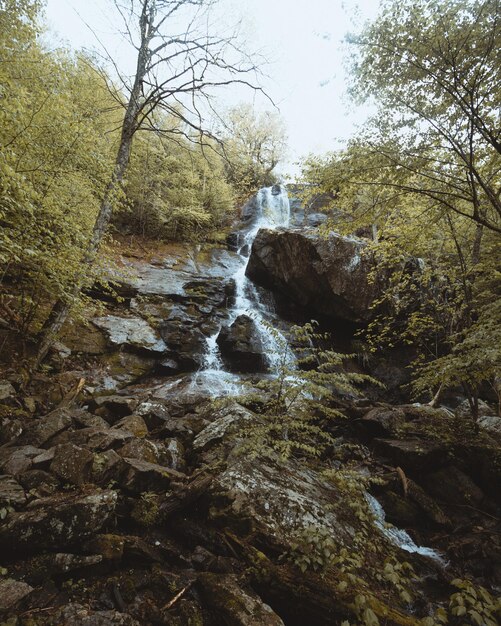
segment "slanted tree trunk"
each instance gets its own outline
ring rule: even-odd
[[[120,189],[129,163],[133,138],[136,131],[138,118],[141,108],[141,91],[147,68],[148,52],[148,47],[151,36],[148,30],[148,2],[145,0],[141,20],[141,46],[138,52],[136,72],[134,83],[127,106],[122,126],[120,142],[115,161],[114,170],[105,191],[89,242],[85,251],[82,261],[81,269],[75,278],[69,295],[56,301],[41,331],[38,350],[34,364],[34,370],[39,368],[68,317],[75,302],[79,295],[85,279],[94,262],[101,243],[108,227],[112,214],[115,197]]]

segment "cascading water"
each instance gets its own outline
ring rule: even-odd
[[[395,526],[390,525],[385,522],[385,514],[383,508],[377,499],[370,494],[366,494],[366,498],[370,508],[374,516],[376,525],[390,542],[405,551],[422,555],[432,559],[444,566],[447,564],[443,557],[437,552],[431,548],[417,545],[408,534],[405,530],[396,528]]]
[[[290,207],[287,192],[282,185],[262,188],[251,201],[253,210],[252,221],[246,229],[240,232],[238,252],[241,262],[240,266],[232,277],[235,285],[235,293],[234,304],[228,313],[227,325],[229,326],[241,315],[246,315],[252,318],[260,338],[271,372],[276,371],[285,349],[288,361],[293,362],[293,357],[287,347],[287,340],[278,330],[272,329],[268,321],[273,312],[260,298],[256,288],[246,275],[251,247],[260,228],[273,228],[288,227],[290,219]],[[203,369],[198,372],[194,382],[198,385],[205,384],[211,387],[211,395],[236,395],[241,392],[238,376],[225,371],[217,343],[220,330],[207,338],[207,346]]]

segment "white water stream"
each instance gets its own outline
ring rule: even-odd
[[[405,551],[412,553],[416,553],[434,560],[438,562],[443,566],[447,565],[442,555],[430,548],[422,546],[418,546],[412,539],[405,530],[396,527],[390,524],[386,523],[384,509],[376,498],[370,494],[365,494],[370,508],[374,516],[376,525],[390,542]]]
[[[229,310],[226,325],[230,326],[241,314],[252,318],[261,341],[266,359],[271,372],[276,371],[285,351],[287,360],[292,363],[294,359],[288,347],[288,343],[284,335],[270,324],[269,320],[273,312],[260,298],[257,290],[253,283],[247,278],[246,273],[251,248],[258,231],[262,228],[274,229],[288,226],[290,219],[290,207],[287,192],[282,185],[262,188],[253,201],[255,205],[255,216],[251,224],[241,235],[238,252],[241,264],[232,277],[235,285],[235,299],[233,307]],[[240,377],[225,370],[220,354],[217,341],[221,328],[217,332],[207,338],[206,352],[203,367],[194,378],[193,384],[206,386],[214,397],[237,395],[241,392]]]

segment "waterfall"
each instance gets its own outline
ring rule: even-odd
[[[438,562],[443,566],[447,565],[443,557],[437,552],[431,548],[419,546],[415,543],[405,530],[396,527],[385,522],[385,514],[383,508],[377,499],[372,495],[367,493],[366,498],[370,508],[374,516],[376,525],[382,532],[385,537],[394,545],[410,553],[416,553],[434,560]]]
[[[272,329],[267,320],[274,314],[271,308],[261,300],[254,284],[247,278],[246,273],[251,247],[260,228],[273,228],[288,227],[290,219],[290,206],[286,189],[280,184],[272,187],[261,188],[246,207],[250,212],[250,224],[239,233],[238,254],[242,263],[232,277],[235,285],[235,293],[234,304],[228,313],[227,323],[228,327],[241,315],[246,315],[252,318],[262,343],[264,352],[271,371],[276,371],[284,351],[288,345],[286,338],[276,328]],[[217,343],[220,330],[206,339],[206,351],[203,367],[196,376],[196,384],[211,383],[213,395],[237,395],[241,390],[238,385],[238,376],[225,371]],[[290,364],[294,361],[291,353],[288,358]]]

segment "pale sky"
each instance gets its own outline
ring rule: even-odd
[[[343,58],[345,50],[343,37],[358,27],[352,21],[356,15],[356,23],[375,17],[380,0],[221,0],[226,18],[232,21],[242,17],[249,47],[262,51],[270,63],[264,68],[269,77],[263,85],[278,106],[287,126],[289,141],[289,155],[283,171],[293,173],[296,169],[293,164],[309,153],[320,154],[339,147],[341,141],[356,132],[356,126],[367,117],[367,110],[356,109],[346,96],[346,78]],[[116,34],[117,24],[110,11],[111,0],[47,0],[47,22],[56,35],[54,39],[72,47],[100,48],[96,38],[85,24],[89,25],[126,71],[132,59],[118,41]],[[224,94],[225,104],[232,104],[253,98],[252,93],[238,91]],[[262,108],[264,103],[257,102],[256,106]]]

